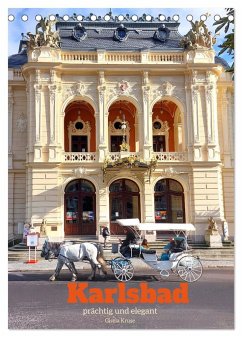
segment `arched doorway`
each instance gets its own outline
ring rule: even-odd
[[[65,225],[64,227],[65,235],[96,235],[96,193],[94,185],[90,181],[83,179],[77,179],[72,181],[66,186],[64,199],[65,201]]]
[[[156,184],[154,190],[155,217],[155,221],[159,223],[185,223],[185,212],[184,195],[184,191],[182,185],[177,181],[173,179],[160,179]]]
[[[111,184],[109,189],[110,193],[110,212],[111,230],[111,234],[123,234],[123,228],[116,223],[116,220],[119,219],[140,218],[140,199],[139,188],[136,183],[128,179],[120,179],[115,181]]]

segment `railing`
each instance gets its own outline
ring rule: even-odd
[[[117,63],[121,62],[130,63],[140,63],[141,61],[141,57],[140,53],[106,53],[105,56],[105,62],[110,63]]]
[[[97,63],[97,53],[92,53],[74,52],[62,52],[61,56],[61,60],[64,61],[69,61],[73,62],[77,61],[79,63]]]
[[[153,156],[158,162],[163,161],[177,161],[175,162],[187,161],[187,153],[185,152],[153,152]]]
[[[108,156],[106,157],[111,161],[116,161],[120,159],[120,158],[129,157],[134,157],[132,158],[140,160],[141,158],[140,154],[135,152],[109,152]]]
[[[64,162],[92,162],[96,161],[96,153],[94,152],[65,152],[64,155]]]
[[[22,71],[17,69],[13,69],[13,80],[22,81],[24,80],[22,73]]]
[[[184,57],[183,53],[150,53],[148,56],[148,61],[151,63],[184,63]]]
[[[98,63],[102,64],[123,63],[131,64],[154,63],[158,64],[163,63],[181,64],[184,63],[184,57],[183,53],[179,53],[155,52],[149,52],[145,53],[139,52],[111,52],[99,51],[95,52],[67,51],[61,51],[61,58],[62,62],[87,63]]]
[[[182,162],[187,161],[187,153],[185,152],[153,152],[151,157],[155,158],[158,162]],[[97,153],[95,152],[65,152],[64,155],[64,162],[95,162],[97,159]],[[106,158],[110,161],[116,161],[122,158],[127,157],[132,157],[135,159],[140,160],[142,159],[142,155],[141,153],[133,152],[109,152]]]

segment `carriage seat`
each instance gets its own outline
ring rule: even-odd
[[[152,267],[156,267],[157,263],[157,256],[155,252],[154,254],[154,250],[150,250],[149,253],[142,251],[142,255],[144,259],[147,263],[149,265]]]

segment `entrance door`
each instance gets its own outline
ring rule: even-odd
[[[111,234],[123,234],[123,227],[117,224],[116,220],[124,218],[124,219],[139,218],[140,220],[140,202],[139,189],[137,185],[133,181],[126,179],[120,179],[113,182],[110,186],[110,206]]]
[[[165,223],[184,223],[185,221],[184,193],[183,188],[181,184],[175,180],[171,179],[162,179],[157,182],[155,186],[154,203],[155,201],[155,221],[160,223],[164,222]]]
[[[65,190],[65,228],[64,226],[65,235],[96,235],[96,199],[95,188],[92,183],[86,180],[82,179],[78,179],[73,181],[68,184]]]

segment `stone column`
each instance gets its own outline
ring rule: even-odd
[[[145,71],[143,74],[142,96],[143,100],[143,131],[142,129],[143,136],[144,160],[150,160],[152,148],[151,143],[152,145],[152,112],[151,115],[149,111],[150,105],[150,88],[149,81],[148,72]]]
[[[210,81],[206,84],[205,89],[205,95],[207,118],[207,143],[208,159],[209,161],[214,160],[219,160],[219,154],[218,133],[217,111],[217,97],[215,88],[215,84]]]
[[[103,162],[106,154],[107,148],[107,139],[108,129],[107,116],[107,112],[105,112],[105,107],[106,87],[105,83],[104,72],[100,70],[99,75],[99,84],[97,88],[98,89],[99,105],[99,118],[98,122],[99,126],[99,130],[98,135],[99,133],[99,137],[97,140],[97,145],[99,149],[99,162]]]
[[[191,87],[192,99],[192,107],[193,127],[193,160],[198,161],[202,160],[201,147],[199,129],[199,102],[198,104],[199,96],[199,86],[195,84],[194,83]]]
[[[193,130],[192,119],[193,121],[192,112],[192,104],[191,85],[191,80],[189,75],[187,74],[185,77],[185,85],[186,105],[186,113],[184,116],[184,138],[185,136],[188,152],[188,160],[191,161],[193,160]],[[186,121],[185,123],[185,119],[186,117]]]
[[[144,183],[144,204],[143,202],[144,208],[144,212],[143,210],[144,217],[145,218],[141,219],[141,222],[149,223],[153,223],[155,222],[154,205],[154,195],[153,184],[150,184],[148,180],[145,180]],[[151,242],[156,240],[156,231],[148,231],[146,234],[146,238]]]
[[[13,168],[13,162],[12,143],[12,138],[13,124],[12,126],[13,120],[13,109],[14,103],[12,87],[10,86],[9,85],[8,92],[8,168],[11,169]]]
[[[49,161],[56,161],[56,94],[57,86],[55,83],[51,83],[53,84],[48,85],[49,91],[49,99],[50,103],[49,112],[49,138]]]
[[[35,93],[35,133],[34,152],[34,161],[41,161],[42,159],[42,154],[41,147],[42,149],[41,142],[41,94],[42,86],[40,83],[40,70],[36,70],[36,81],[34,85]]]
[[[223,147],[224,167],[229,169],[232,165],[231,164],[231,152],[232,152],[230,147],[231,141],[229,135],[229,130],[230,126],[229,119],[228,114],[229,116],[229,108],[230,106],[228,97],[227,88],[220,88],[219,93],[220,99],[222,103],[220,106],[222,110],[222,118],[223,138]]]

